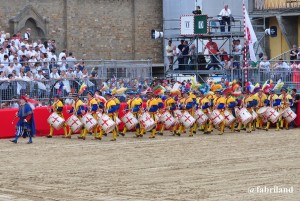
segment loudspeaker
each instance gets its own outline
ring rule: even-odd
[[[272,37],[276,37],[277,35],[277,27],[275,26],[271,26],[271,27],[265,30],[265,34]]]
[[[160,32],[153,29],[152,31],[151,29],[151,39],[154,39],[163,38],[163,32]]]

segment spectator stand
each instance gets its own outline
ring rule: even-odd
[[[128,60],[124,61],[118,60],[85,60],[84,62],[81,60],[75,62],[74,68],[68,67],[64,70],[60,70],[59,66],[50,68],[49,65],[45,65],[50,74],[42,70],[40,74],[34,71],[34,68],[29,68],[28,72],[25,72],[25,68],[22,67],[18,76],[13,73],[9,77],[9,78],[1,73],[0,82],[0,108],[10,108],[13,104],[18,102],[20,95],[26,95],[30,98],[39,101],[41,105],[48,105],[54,94],[59,94],[64,99],[70,99],[68,97],[70,93],[78,92],[82,86],[86,88],[81,95],[84,99],[88,90],[94,90],[103,88],[105,83],[108,87],[106,90],[116,87],[138,88],[138,84],[152,79],[152,60],[136,60],[132,61]],[[52,74],[57,70],[57,76]],[[25,65],[25,62],[20,62],[21,65]]]
[[[167,59],[165,59],[165,77],[175,78],[178,77],[184,77],[188,75],[196,75],[199,81],[201,82],[205,81],[207,77],[214,75],[223,76],[227,73],[223,71],[223,65],[219,58],[215,58],[216,63],[212,63],[209,52],[208,54],[204,54],[205,41],[211,38],[215,41],[216,40],[221,43],[219,50],[223,48],[227,44],[229,44],[228,50],[229,48],[228,56],[232,51],[232,43],[234,39],[240,39],[242,42],[244,37],[243,24],[243,18],[236,16],[234,21],[231,25],[231,32],[221,32],[219,19],[216,15],[216,17],[207,17],[207,29],[206,33],[200,34],[182,34],[181,29],[181,23],[179,19],[174,19],[164,20],[164,32],[171,33],[165,36],[166,41],[170,40],[174,41],[178,41],[182,40],[189,41],[187,46],[191,49],[192,45],[196,46],[195,47],[195,61],[187,63],[189,64],[179,70],[178,70],[180,65],[178,61],[180,59],[180,55],[178,55],[178,50],[174,51],[174,56],[175,58],[173,64],[169,64]],[[214,69],[210,68],[210,65],[214,66],[214,65],[218,66],[218,69]],[[242,62],[237,65],[242,67]]]

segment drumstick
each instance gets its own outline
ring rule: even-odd
[[[17,117],[18,116],[15,116],[12,122],[13,125],[14,123],[14,122]]]

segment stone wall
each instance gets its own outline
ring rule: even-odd
[[[163,52],[162,41],[154,41],[150,39],[150,30],[155,29],[162,30],[162,0],[65,0],[0,0],[0,30],[4,30],[8,32],[17,31],[12,27],[17,27],[22,30],[25,28],[16,22],[12,25],[11,19],[19,18],[26,19],[32,18],[40,24],[44,23],[45,38],[52,39],[56,39],[59,50],[66,48],[74,53],[75,57],[89,59],[122,59],[126,60],[137,59],[145,59],[152,58],[155,63],[162,63],[163,59]]]

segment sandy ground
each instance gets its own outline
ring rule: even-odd
[[[226,201],[253,200],[272,201],[277,200],[300,201],[300,129],[279,132],[269,131],[258,131],[248,134],[244,132],[238,133],[226,133],[222,136],[198,134],[192,138],[187,136],[175,137],[171,136],[167,133],[154,139],[148,139],[149,133],[144,138],[134,139],[132,133],[124,137],[119,137],[116,142],[109,142],[111,136],[106,137],[101,141],[94,141],[90,135],[86,141],[75,139],[76,135],[70,140],[57,137],[50,139],[43,137],[34,138],[34,144],[27,145],[25,139],[20,139],[19,144],[13,144],[6,139],[0,139],[0,201],[37,201],[46,200],[69,201],[101,200],[105,201],[116,200],[152,200],[165,201],[203,200],[214,201],[219,200]],[[249,193],[249,188],[259,189],[264,187],[271,188],[275,186],[288,188],[293,187],[293,193]]]

